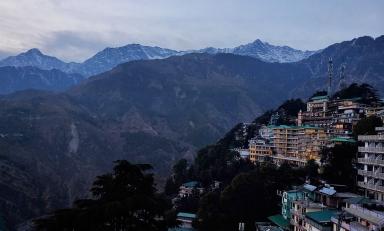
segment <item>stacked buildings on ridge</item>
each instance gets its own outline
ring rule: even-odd
[[[377,201],[366,198],[350,192],[344,192],[342,188],[333,187],[326,184],[317,186],[309,184],[305,184],[295,189],[282,192],[280,191],[282,208],[280,214],[268,217],[268,219],[272,222],[270,226],[277,230],[310,231],[379,231],[384,230],[384,205],[378,204]]]
[[[320,162],[321,150],[325,147],[334,145],[335,143],[348,142],[356,142],[352,137],[353,126],[363,117],[375,115],[384,119],[384,108],[380,106],[374,107],[361,103],[360,98],[344,99],[330,99],[327,95],[312,97],[307,103],[306,111],[299,111],[295,126],[281,125],[277,126],[273,124],[273,118],[271,118],[271,123],[260,128],[257,136],[249,141],[249,148],[246,150],[242,150],[242,157],[247,156],[244,151],[248,151],[249,159],[253,162],[262,162],[266,160],[271,160],[279,165],[283,162],[288,162],[297,166],[303,166],[310,159]]]

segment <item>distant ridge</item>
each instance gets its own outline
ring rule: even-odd
[[[326,89],[327,65],[330,56],[334,60],[334,82],[333,86],[337,86],[339,66],[346,65],[345,76],[346,84],[353,82],[371,84],[382,94],[384,89],[384,35],[378,38],[363,37],[331,45],[306,59],[292,63],[270,63],[246,56],[227,54],[188,54],[181,56],[173,56],[166,59],[130,62],[122,64],[112,70],[86,80],[69,90],[62,93],[55,93],[36,91],[24,91],[0,97],[0,166],[7,171],[0,171],[0,208],[6,220],[11,224],[17,224],[57,208],[69,206],[75,198],[81,198],[88,190],[94,177],[110,167],[113,160],[126,159],[138,163],[152,163],[158,176],[169,175],[169,171],[175,160],[192,156],[198,148],[217,141],[222,135],[240,121],[251,121],[263,112],[278,105],[287,98],[307,98],[317,90]]]
[[[296,62],[306,58],[316,52],[312,51],[302,51],[286,46],[275,46],[257,39],[253,42],[233,48],[218,48],[210,47],[196,50],[180,51],[153,46],[146,46],[138,44],[129,44],[121,47],[111,48],[106,48],[83,62],[84,63],[67,63],[62,61],[55,57],[49,56],[44,54],[39,50],[35,48],[15,56],[11,56],[0,61],[0,66],[34,66],[44,70],[57,69],[69,73],[78,73],[87,77],[101,73],[110,70],[114,67],[122,63],[137,60],[161,59],[177,55],[181,55],[189,53],[207,53],[211,54],[224,53],[231,53],[239,55],[248,56],[267,62],[277,62],[281,63],[292,62]]]
[[[66,90],[70,87],[78,84],[85,79],[79,74],[71,74],[63,72],[57,69],[47,70],[42,70],[36,67],[28,66],[22,67],[18,67],[6,66],[4,67],[0,67],[0,94],[7,94],[19,91],[30,89],[40,90],[57,91],[62,91]]]

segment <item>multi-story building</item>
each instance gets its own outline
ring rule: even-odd
[[[282,196],[281,206],[281,213],[268,218],[277,225],[286,230],[302,231],[321,230],[329,231],[332,228],[331,217],[341,208],[345,201],[356,201],[360,196],[353,193],[343,191],[343,187],[338,186],[339,191],[327,184],[316,186],[307,183],[292,190],[282,192],[278,191],[278,195]]]
[[[277,126],[273,128],[273,145],[274,143],[276,153],[279,155],[287,157],[294,157],[298,158],[298,138],[299,140],[298,131],[298,127],[292,126],[280,125],[282,126]]]
[[[332,231],[380,231],[384,229],[384,212],[370,207],[372,207],[369,205],[376,204],[363,196],[358,198],[352,198],[345,201],[345,206],[341,212],[331,218],[333,225]]]
[[[379,127],[375,130],[379,133],[376,135],[362,135],[358,136],[358,140],[364,144],[358,148],[358,163],[359,167],[358,172],[358,186],[364,189],[367,196],[379,201],[384,201],[384,127]]]
[[[365,111],[365,115],[366,117],[375,116],[380,117],[384,122],[384,106],[374,106],[372,107],[367,107]]]
[[[327,145],[329,141],[328,136],[324,129],[322,128],[310,126],[301,126],[303,127],[299,127],[299,132],[298,134],[299,138],[298,147],[299,155],[306,160],[312,159],[316,160],[320,160],[320,155],[321,149]]]
[[[259,129],[259,136],[263,139],[267,141],[268,141],[272,140],[273,136],[273,127],[275,127],[271,125],[267,126],[266,127],[265,125],[260,128]]]
[[[320,211],[310,212],[305,215],[305,230],[310,231],[332,231],[332,226],[333,224],[331,220],[333,216],[335,216],[337,212],[336,210],[324,210]]]
[[[305,221],[305,217],[306,213],[318,211],[321,211],[327,208],[323,205],[322,204],[313,202],[307,198],[306,199],[293,201],[293,204],[291,212],[291,218],[290,222],[293,226],[293,230],[296,231],[305,231],[305,225],[306,227]]]
[[[305,197],[305,193],[300,189],[296,190],[284,191],[282,195],[282,204],[281,213],[284,218],[285,219],[289,221],[291,218],[291,212],[293,208],[293,202],[299,200],[303,200]]]
[[[280,227],[281,228],[285,230],[290,230],[290,226],[291,212],[293,208],[293,202],[299,200],[303,200],[305,197],[305,192],[300,189],[296,189],[298,190],[280,191],[277,192],[280,197],[281,195],[281,213],[273,216],[268,217],[269,220]]]
[[[331,122],[331,117],[330,117],[328,112],[329,106],[329,100],[328,96],[315,96],[317,97],[312,97],[307,103],[307,111],[304,112],[300,111],[298,115],[298,126],[307,125],[321,127],[325,128],[329,126]]]
[[[355,98],[353,99],[337,100],[337,110],[333,111],[332,118],[331,132],[332,136],[351,137],[352,135],[353,126],[361,119],[365,112],[365,105],[358,103],[359,98]]]
[[[326,146],[328,139],[327,135],[324,129],[319,127],[303,126],[291,126],[281,125],[273,128],[273,144],[276,154],[272,157],[277,164],[286,161],[299,166],[304,165],[309,159],[320,160],[320,152],[322,147]]]
[[[273,145],[268,143],[264,140],[256,139],[253,139],[249,140],[249,152],[250,158],[249,156],[250,161],[255,162],[263,162],[267,159],[272,157],[271,156],[273,155],[273,150],[274,146]]]
[[[319,96],[313,97],[307,102],[307,111],[303,112],[301,110],[298,114],[298,118],[297,122],[298,126],[305,125],[320,127],[324,128],[330,137],[350,137],[353,127],[360,119],[365,112],[366,105],[362,104],[358,102],[360,98],[344,99],[334,99],[330,100],[327,96]]]
[[[191,181],[183,184],[179,187],[179,197],[181,198],[190,196],[194,194],[195,193],[200,195],[201,194],[204,192],[204,188],[201,187],[199,182],[195,181]]]
[[[240,158],[245,159],[249,159],[250,157],[250,153],[248,148],[235,148],[231,150],[234,151],[238,153],[240,157]]]

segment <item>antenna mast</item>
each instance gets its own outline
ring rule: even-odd
[[[345,64],[343,64],[341,65],[340,78],[340,84],[339,86],[340,90],[346,87],[345,72],[346,67]]]
[[[332,58],[329,58],[328,65],[328,87],[327,94],[328,92],[328,97],[331,97],[332,82],[333,70],[333,63]]]

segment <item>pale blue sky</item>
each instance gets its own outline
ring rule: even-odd
[[[39,48],[45,53],[56,56],[67,61],[82,61],[107,46],[112,47],[133,43],[152,45],[181,50],[202,48],[210,46],[219,47],[233,47],[259,39],[277,45],[288,45],[295,48],[313,50],[323,48],[330,44],[365,35],[375,37],[384,34],[384,0],[267,0],[263,1],[253,0],[17,0],[0,0],[0,57],[21,52],[33,47]]]

